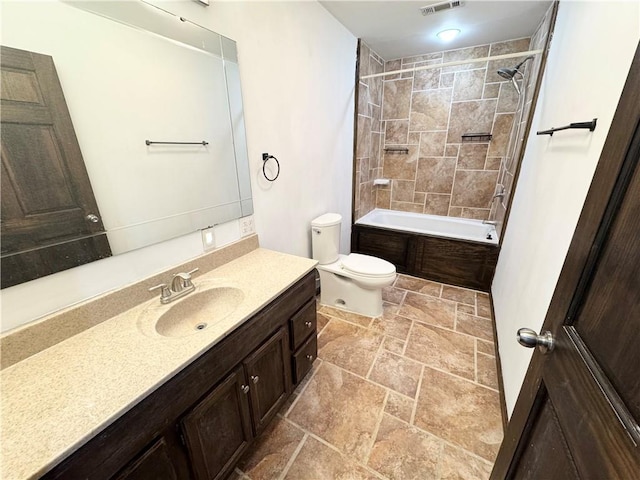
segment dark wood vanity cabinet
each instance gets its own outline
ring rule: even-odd
[[[230,472],[253,438],[261,432],[286,400],[290,392],[290,367],[287,344],[288,337],[286,328],[281,328],[243,362],[243,366],[238,368],[210,393],[183,418],[181,425],[195,478],[199,480],[223,479]]]
[[[137,458],[128,465],[121,473],[116,476],[116,480],[147,480],[151,479],[160,480],[181,480],[189,478],[190,472],[186,459],[183,454],[179,445],[169,441],[167,437],[162,437],[155,442]]]
[[[228,476],[241,456],[256,436],[260,434],[286,401],[295,386],[310,369],[317,352],[315,289],[315,272],[310,272],[250,319],[156,390],[43,477],[49,479],[184,480],[220,480]]]
[[[255,435],[259,434],[282,406],[291,392],[291,364],[289,355],[287,330],[283,327],[243,362],[246,376],[249,380],[247,384],[249,397],[251,404],[252,417]]]
[[[182,420],[181,425],[195,478],[199,480],[224,478],[232,469],[239,457],[246,449],[253,436],[248,396],[249,390],[242,367],[238,368],[210,393]]]
[[[291,346],[293,353],[293,367],[294,381],[297,385],[311,369],[313,362],[317,356],[317,324],[316,307],[315,298],[309,302],[292,318],[290,322],[292,334],[291,337]]]

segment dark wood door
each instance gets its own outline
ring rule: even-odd
[[[2,207],[1,214],[3,267],[2,271],[3,287],[111,255],[102,222],[52,57],[2,46],[0,51],[1,79],[1,111]],[[41,259],[42,271],[31,272],[30,264]],[[60,257],[62,268],[57,268],[54,260],[46,257]],[[72,241],[71,250],[64,250],[61,245]],[[27,261],[14,257],[24,253]],[[52,247],[49,254],[46,249]]]
[[[255,434],[259,434],[287,399],[291,386],[291,365],[289,360],[288,337],[286,328],[281,328],[268,340],[245,360],[244,365],[249,381],[251,406]]]
[[[115,477],[115,480],[185,480],[190,478],[188,468],[182,457],[183,455],[178,446],[174,442],[162,437],[150,447]]]
[[[544,354],[538,350],[534,355],[492,474],[492,479],[640,479],[640,377],[638,373],[640,356],[640,48],[636,55],[606,142],[543,327],[555,336],[554,350]]]
[[[252,433],[248,393],[249,389],[245,379],[243,369],[239,367],[197,405],[181,422],[194,474],[197,480],[218,480],[226,477],[233,468],[240,456],[245,450],[253,437]]]

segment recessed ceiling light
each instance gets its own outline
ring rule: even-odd
[[[458,29],[448,29],[440,32],[436,35],[438,38],[444,42],[448,42],[454,39],[461,31]]]

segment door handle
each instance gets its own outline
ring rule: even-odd
[[[538,335],[534,330],[527,328],[520,328],[517,333],[517,342],[528,348],[533,348],[537,346],[542,353],[545,354],[552,351],[555,346],[555,340],[552,333],[549,331],[545,331]]]

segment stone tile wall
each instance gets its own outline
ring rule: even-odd
[[[486,219],[489,215],[491,198],[499,181],[503,178],[504,162],[512,126],[518,105],[518,96],[512,85],[496,74],[498,68],[514,65],[525,58],[515,58],[409,72],[360,81],[359,90],[357,137],[355,219],[359,218],[375,207],[458,217]],[[434,53],[384,62],[384,71],[389,71],[529,50],[530,38],[522,38],[508,41]],[[360,62],[360,76],[381,71],[382,59],[361,41]],[[488,143],[462,143],[461,134],[491,132],[494,138]],[[392,183],[387,187],[373,186],[373,178],[388,178]],[[392,152],[399,148],[406,148],[408,153]]]
[[[358,86],[356,162],[354,179],[355,201],[354,208],[356,220],[375,208],[376,200],[375,192],[373,188],[373,179],[381,177],[381,148],[382,126],[381,122],[383,77],[361,80]],[[359,62],[359,70],[360,76],[384,72],[384,60],[367,46],[364,42],[360,41]]]
[[[520,122],[519,132],[515,127],[511,133],[507,147],[507,159],[498,181],[504,188],[505,196],[501,199],[497,199],[493,202],[489,218],[497,222],[498,237],[501,237],[506,215],[506,210],[515,186],[515,176],[519,168],[519,160],[526,141],[524,137],[533,100],[534,93],[542,61],[542,55],[536,55],[535,59],[525,63],[524,70],[526,81],[524,87],[524,97],[518,104],[515,115],[516,121]],[[550,31],[553,13],[553,5],[551,5],[531,38],[529,49],[534,50],[543,49]]]

